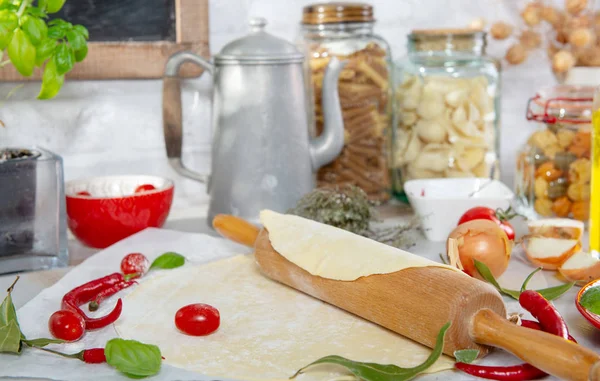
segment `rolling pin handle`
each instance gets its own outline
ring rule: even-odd
[[[488,309],[482,309],[474,315],[469,328],[472,339],[478,343],[501,348],[507,350],[526,362],[550,374],[565,380],[576,381],[600,381],[600,355],[575,343],[549,333],[518,326],[512,323]]]

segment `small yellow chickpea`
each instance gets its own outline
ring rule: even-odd
[[[571,145],[575,136],[575,132],[567,129],[560,129],[556,134],[558,141],[559,146],[565,149]]]
[[[587,0],[565,0],[565,7],[566,9],[570,14],[575,15],[579,13],[584,10],[587,6]]]
[[[553,215],[552,206],[553,206],[553,202],[549,199],[537,198],[539,199],[536,199],[534,204],[534,208],[538,214],[542,215],[540,216],[548,217]]]
[[[552,61],[552,69],[557,73],[564,73],[571,69],[575,64],[576,60],[572,53],[566,50],[561,50],[554,55]]]
[[[533,49],[538,48],[541,44],[541,37],[539,33],[535,31],[531,30],[527,30],[523,31],[519,39],[520,43],[527,49]]]
[[[590,195],[591,191],[589,183],[573,183],[568,186],[567,192],[567,196],[573,201],[587,201],[590,199]]]
[[[578,48],[584,47],[591,43],[594,39],[594,35],[590,29],[586,28],[577,28],[570,32],[569,37],[569,43]]]
[[[549,183],[542,177],[538,177],[535,179],[534,186],[534,193],[537,198],[546,198],[548,197],[548,193]]]
[[[498,40],[502,40],[507,38],[512,34],[513,28],[510,24],[500,21],[493,24],[490,29],[490,33],[493,38]]]
[[[525,61],[527,57],[527,52],[523,45],[519,44],[515,44],[510,47],[506,53],[505,58],[508,63],[515,65],[519,64]]]
[[[564,16],[560,11],[555,8],[551,6],[543,6],[540,13],[542,19],[550,24],[554,26],[559,25],[562,21],[564,17]]]
[[[529,26],[535,26],[541,23],[541,7],[538,3],[534,2],[527,5],[523,11],[522,10],[521,16],[524,22]]]

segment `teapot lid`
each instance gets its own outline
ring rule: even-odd
[[[287,63],[300,62],[304,60],[304,55],[291,43],[265,32],[264,28],[268,22],[263,18],[255,18],[250,20],[251,32],[246,36],[231,42],[224,46],[220,53],[214,57],[215,63],[220,64],[238,64]]]

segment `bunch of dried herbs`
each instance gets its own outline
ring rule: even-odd
[[[286,212],[346,230],[378,241],[396,247],[405,248],[414,245],[414,239],[410,233],[415,231],[418,227],[418,220],[411,220],[408,224],[384,228],[371,227],[371,222],[379,222],[375,208],[376,204],[369,201],[366,194],[361,188],[351,185],[344,185],[331,187],[318,188],[310,192],[301,198],[295,207]]]

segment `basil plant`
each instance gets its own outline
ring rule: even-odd
[[[64,82],[65,74],[72,70],[75,63],[83,60],[86,56],[88,51],[87,42],[89,38],[88,30],[82,25],[74,25],[59,18],[54,18],[48,22],[49,15],[60,11],[66,0],[0,0],[0,47],[3,59],[0,63],[0,67],[11,63],[22,76],[27,77],[32,75],[35,67],[43,68],[43,73],[41,89],[38,95],[38,99],[49,99],[54,97],[60,90]]]

